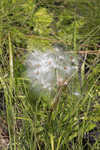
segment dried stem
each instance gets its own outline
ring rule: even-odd
[[[58,87],[57,93],[55,97],[54,98],[53,102],[51,106],[51,110],[50,108],[51,114],[54,110],[55,108],[56,110],[57,105],[59,102],[59,98],[61,95],[63,87],[69,85],[67,84],[71,81],[72,77],[76,74],[76,72],[72,74],[71,77],[64,80],[61,86]]]

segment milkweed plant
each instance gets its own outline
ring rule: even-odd
[[[36,93],[36,91],[38,92],[45,91],[49,93],[55,89],[56,88],[60,86],[65,79],[67,79],[73,74],[78,71],[78,55],[70,53],[69,53],[61,48],[56,46],[53,50],[48,50],[45,52],[37,50],[31,51],[27,56],[25,60],[26,71],[26,75],[27,77],[30,81],[32,86],[31,86]],[[80,93],[75,91],[74,94],[76,95],[80,95],[78,94]]]

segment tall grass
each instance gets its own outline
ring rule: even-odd
[[[10,149],[16,149],[16,146],[19,150],[22,149],[31,149],[29,150],[44,149],[60,150],[67,149],[84,149],[85,145],[83,143],[83,139],[84,135],[96,127],[96,116],[98,119],[99,111],[94,110],[94,108],[98,106],[99,107],[95,92],[96,90],[98,94],[98,86],[95,85],[97,85],[99,80],[99,76],[94,80],[92,82],[91,77],[88,77],[88,81],[91,80],[92,86],[88,85],[87,89],[84,91],[84,95],[78,96],[72,95],[72,87],[63,87],[63,89],[59,96],[59,103],[57,103],[55,108],[53,109],[51,117],[50,116],[52,105],[52,101],[50,97],[48,96],[35,97],[35,96],[30,89],[27,82],[24,78],[17,78],[15,83],[13,87],[7,81],[11,81],[7,78],[5,83],[5,81],[3,77],[1,78],[2,84],[4,91],[6,103],[7,120],[10,142]],[[98,140],[94,145],[93,148],[90,144],[90,149],[99,149],[99,142]],[[95,75],[95,69],[96,68],[92,67],[93,72],[92,76]],[[85,85],[83,86],[86,86],[86,82]],[[87,144],[89,144],[88,141]],[[94,115],[95,112],[95,117]]]

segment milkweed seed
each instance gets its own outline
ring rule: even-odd
[[[48,65],[52,64],[51,63],[51,61],[48,61]]]
[[[68,68],[65,66],[64,69],[65,70]]]

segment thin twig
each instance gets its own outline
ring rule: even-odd
[[[84,51],[86,50],[82,51],[77,51],[79,50],[75,51],[67,51],[64,53],[70,53],[68,54],[72,53],[71,54],[75,53],[80,54],[96,54],[94,55],[100,54],[100,50],[88,50]]]

